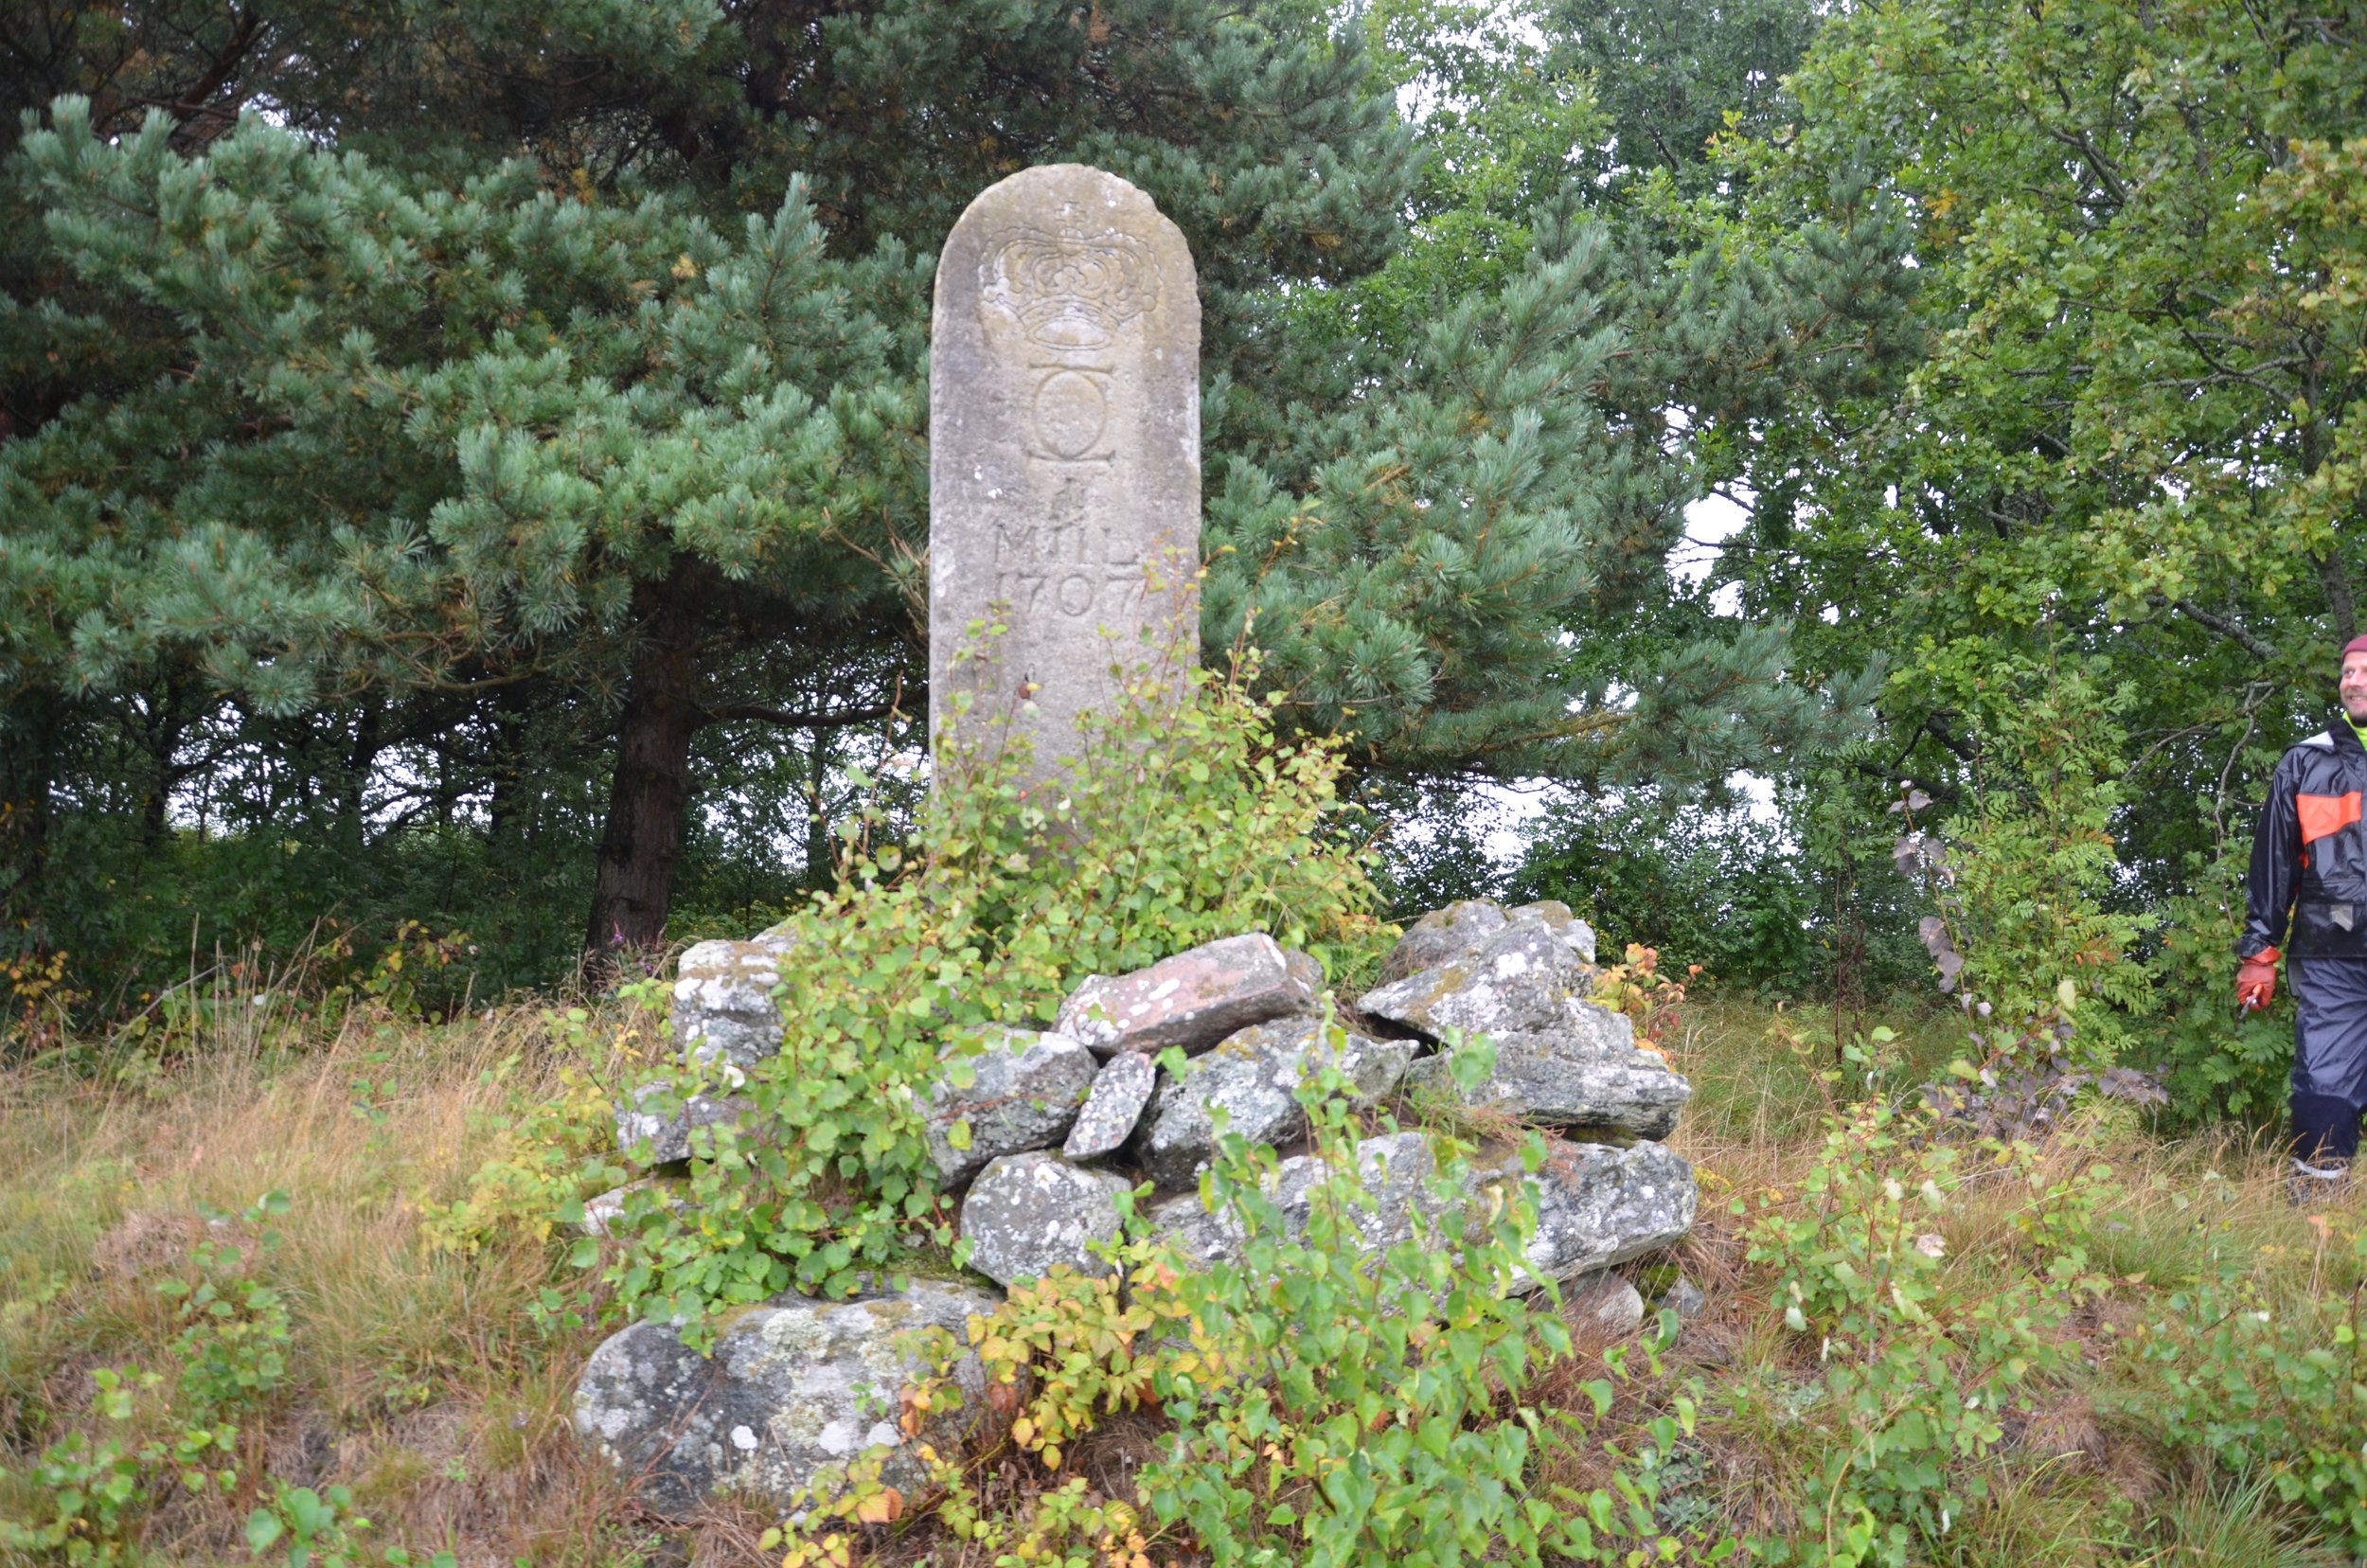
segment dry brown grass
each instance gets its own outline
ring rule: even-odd
[[[299,1053],[231,1046],[125,1084],[42,1066],[0,1077],[0,1262],[10,1298],[0,1324],[0,1465],[20,1469],[87,1406],[93,1367],[160,1363],[174,1325],[154,1283],[186,1269],[200,1238],[240,1242],[249,1271],[284,1292],[294,1322],[288,1398],[244,1434],[240,1487],[203,1505],[159,1499],[140,1543],[171,1559],[244,1560],[237,1528],[266,1494],[265,1473],[292,1485],[351,1487],[380,1542],[454,1551],[462,1563],[596,1563],[635,1555],[630,1507],[611,1477],[583,1462],[567,1421],[573,1381],[594,1334],[544,1336],[531,1323],[528,1301],[551,1278],[547,1247],[527,1237],[466,1256],[424,1245],[418,1223],[427,1207],[459,1197],[517,1096],[541,1093],[556,1057],[537,1009],[516,1007],[437,1028],[359,1018]],[[291,1197],[272,1245],[202,1215],[237,1213],[272,1190]]]
[[[559,1046],[535,1007],[512,1007],[436,1027],[359,1019],[299,1048],[252,1026],[161,1075],[69,1073],[51,1065],[0,1074],[0,1469],[23,1470],[62,1430],[89,1420],[97,1368],[156,1362],[174,1330],[170,1309],[153,1291],[203,1238],[240,1239],[289,1300],[295,1327],[289,1394],[242,1436],[241,1487],[224,1498],[160,1503],[146,1521],[142,1544],[173,1561],[245,1560],[238,1527],[272,1475],[291,1485],[350,1487],[379,1542],[454,1551],[462,1564],[719,1564],[764,1561],[762,1514],[721,1506],[685,1527],[643,1518],[616,1479],[581,1456],[569,1422],[573,1381],[598,1330],[544,1335],[528,1306],[554,1275],[550,1245],[525,1236],[464,1256],[422,1244],[421,1216],[459,1196],[516,1106],[553,1093]],[[1954,1561],[2128,1561],[2156,1514],[2218,1496],[2188,1465],[2101,1407],[2114,1356],[2151,1291],[2234,1262],[2274,1301],[2358,1288],[2348,1253],[2329,1239],[2367,1221],[2361,1198],[2319,1225],[2285,1205],[2274,1148],[2234,1132],[2165,1141],[2107,1116],[2047,1151],[2044,1175],[2108,1159],[2121,1186],[2091,1245],[2117,1290],[2072,1326],[2081,1374],[2034,1392],[1991,1464],[1991,1491]],[[1697,1081],[1697,1101],[1673,1141],[1702,1177],[1700,1222],[1671,1259],[1707,1296],[1659,1376],[1631,1381],[1611,1423],[1546,1446],[1536,1485],[1588,1491],[1611,1482],[1606,1438],[1634,1452],[1645,1421],[1691,1390],[1703,1414],[1678,1489],[1698,1539],[1784,1528],[1823,1454],[1805,1403],[1817,1377],[1814,1349],[1782,1328],[1772,1269],[1750,1261],[1735,1202],[1796,1203],[1828,1103],[1817,1015],[1695,1004],[1667,1054]],[[2029,1190],[1981,1178],[1944,1220],[1947,1289],[1969,1298],[2027,1264],[2014,1219]],[[1155,1417],[1115,1419],[1074,1446],[1071,1465],[1106,1495],[1126,1496],[1158,1435]],[[1547,1408],[1590,1409],[1582,1385],[1604,1373],[1599,1349],[1585,1347],[1546,1369],[1527,1396]],[[276,1189],[292,1197],[275,1245],[205,1222]],[[1949,1045],[1947,1021],[1908,1021],[1907,1052],[1926,1061]],[[926,1535],[878,1542],[881,1562],[919,1560]],[[29,1506],[21,1485],[0,1482],[0,1509]],[[614,1038],[622,1020],[596,1019],[595,1038]],[[2100,1544],[2109,1515],[2123,1545]]]

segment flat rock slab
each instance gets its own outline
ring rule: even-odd
[[[1089,976],[1060,1007],[1055,1028],[1104,1057],[1130,1049],[1153,1056],[1171,1045],[1196,1055],[1241,1028],[1310,1007],[1315,1000],[1304,966],[1296,973],[1280,945],[1261,932],[1206,943],[1124,976]]]
[[[1528,1275],[1565,1281],[1676,1242],[1691,1228],[1698,1205],[1698,1185],[1690,1164],[1662,1144],[1646,1142],[1625,1148],[1548,1140],[1549,1157],[1538,1172],[1523,1176],[1516,1159],[1498,1160],[1474,1172],[1474,1191],[1514,1181],[1527,1182],[1539,1210],[1538,1229],[1524,1252]]]
[[[1690,1096],[1690,1083],[1656,1053],[1633,1049],[1628,1019],[1589,1002],[1575,1006],[1593,1016],[1597,1028],[1590,1037],[1562,1032],[1509,1035],[1495,1039],[1495,1061],[1489,1076],[1468,1094],[1456,1085],[1443,1055],[1415,1061],[1407,1073],[1408,1086],[1451,1096],[1468,1105],[1503,1111],[1533,1125],[1600,1130],[1648,1138],[1666,1137]]]
[[[768,934],[748,939],[707,941],[696,944],[683,953],[672,995],[671,1015],[676,1044],[690,1060],[709,1065],[723,1061],[743,1070],[780,1051],[784,1027],[774,989],[780,983],[781,962],[793,946],[793,938],[785,934]]]
[[[1214,1049],[1187,1062],[1182,1075],[1159,1088],[1133,1150],[1148,1175],[1162,1186],[1190,1184],[1216,1148],[1215,1111],[1226,1112],[1227,1129],[1254,1144],[1279,1145],[1296,1140],[1305,1115],[1296,1096],[1301,1086],[1334,1060],[1326,1043],[1326,1026],[1318,1019],[1299,1017],[1255,1025],[1229,1036]],[[1370,1104],[1394,1090],[1416,1049],[1411,1041],[1381,1042],[1345,1033],[1336,1060],[1357,1104]]]
[[[658,1082],[642,1085],[614,1113],[619,1152],[647,1166],[670,1164],[711,1152],[711,1138],[695,1136],[705,1130],[735,1122],[753,1108],[753,1102],[739,1096],[695,1093],[678,1097],[669,1084]]]
[[[708,1358],[685,1346],[675,1328],[638,1323],[611,1337],[593,1353],[575,1393],[574,1422],[578,1437],[632,1482],[640,1503],[669,1518],[689,1515],[719,1494],[744,1494],[783,1511],[802,1505],[809,1488],[828,1492],[848,1463],[875,1450],[885,1455],[881,1478],[910,1494],[925,1486],[925,1471],[911,1451],[918,1440],[950,1450],[962,1436],[958,1414],[935,1417],[910,1441],[900,1432],[899,1394],[923,1370],[899,1340],[914,1329],[942,1327],[965,1343],[968,1317],[995,1310],[995,1295],[968,1286],[917,1281],[908,1291],[859,1301],[826,1303],[788,1296],[732,1319]],[[983,1378],[973,1358],[955,1368],[972,1411],[984,1394]]]
[[[1155,1089],[1156,1069],[1149,1057],[1137,1051],[1123,1051],[1111,1058],[1099,1070],[1060,1151],[1064,1158],[1075,1161],[1101,1157],[1116,1152],[1132,1133]]]
[[[928,1093],[928,1146],[942,1181],[950,1187],[969,1180],[1001,1156],[1041,1149],[1059,1140],[1070,1127],[1095,1078],[1098,1063],[1081,1043],[1061,1035],[994,1026],[949,1045],[941,1060],[940,1075]],[[957,1087],[947,1070],[966,1066],[972,1080],[967,1087]],[[955,1128],[967,1129],[967,1148],[955,1148]]]
[[[1063,1264],[1082,1274],[1110,1275],[1113,1266],[1090,1249],[1117,1238],[1122,1226],[1116,1198],[1132,1185],[1113,1173],[1074,1166],[1047,1152],[1006,1156],[991,1163],[971,1185],[959,1212],[961,1236],[972,1244],[968,1265],[1006,1287],[1021,1279],[1044,1277],[1054,1266]]]
[[[1467,956],[1425,969],[1365,993],[1358,1006],[1366,1015],[1397,1023],[1435,1041],[1453,1029],[1494,1036],[1551,1030],[1574,1021],[1570,1004],[1585,1000],[1593,974],[1556,933],[1541,921],[1507,922]]]

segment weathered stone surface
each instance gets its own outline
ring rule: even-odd
[[[1569,1004],[1584,999],[1592,978],[1574,952],[1543,921],[1508,922],[1468,955],[1422,970],[1368,992],[1358,1003],[1364,1014],[1397,1023],[1434,1039],[1454,1028],[1496,1036],[1547,1030],[1576,1020]]]
[[[1449,1203],[1432,1192],[1429,1185],[1436,1173],[1436,1158],[1428,1139],[1418,1131],[1406,1131],[1360,1140],[1356,1150],[1358,1185],[1372,1201],[1370,1208],[1358,1206],[1347,1217],[1361,1238],[1360,1256],[1372,1256],[1413,1237],[1416,1213],[1434,1221],[1444,1214]],[[1327,1179],[1328,1166],[1312,1155],[1298,1155],[1280,1161],[1275,1171],[1275,1199],[1294,1235],[1302,1235],[1311,1212],[1313,1192]]]
[[[619,1151],[649,1165],[669,1164],[689,1158],[693,1151],[693,1131],[735,1121],[752,1108],[752,1102],[741,1096],[695,1093],[677,1098],[670,1084],[654,1082],[640,1086],[614,1112]],[[703,1149],[708,1140],[699,1139]]]
[[[1582,963],[1592,966],[1596,960],[1597,946],[1595,933],[1586,921],[1576,917],[1567,904],[1559,900],[1544,900],[1511,907],[1505,912],[1509,922],[1532,921],[1543,925]]]
[[[1504,908],[1490,900],[1465,900],[1424,915],[1410,927],[1383,962],[1377,980],[1382,987],[1416,972],[1470,957],[1509,923]]]
[[[698,943],[683,953],[673,992],[671,1013],[676,1044],[690,1060],[709,1065],[723,1061],[742,1070],[779,1051],[783,1030],[779,1007],[772,992],[780,981],[779,963],[794,943],[787,935],[768,934],[745,940],[721,940]]]
[[[1407,932],[1382,964],[1376,982],[1382,987],[1420,971],[1473,958],[1510,925],[1534,924],[1550,934],[1580,963],[1592,965],[1595,957],[1595,936],[1591,927],[1558,900],[1539,900],[1507,909],[1489,900],[1463,900],[1421,917]]]
[[[1326,975],[1321,962],[1311,954],[1297,949],[1284,949],[1287,971],[1303,989],[1310,1006],[1323,996],[1326,987]]]
[[[583,1217],[577,1228],[580,1234],[598,1238],[610,1237],[625,1214],[628,1200],[633,1193],[644,1190],[655,1190],[665,1197],[667,1206],[679,1213],[689,1207],[682,1197],[684,1184],[662,1177],[645,1177],[585,1200],[583,1203]]]
[[[1358,1180],[1373,1201],[1370,1210],[1359,1209],[1350,1219],[1361,1237],[1360,1256],[1372,1256],[1413,1236],[1416,1212],[1436,1220],[1448,1205],[1428,1190],[1436,1167],[1433,1151],[1421,1132],[1404,1131],[1360,1141],[1357,1149]],[[1194,1189],[1154,1202],[1144,1212],[1154,1237],[1171,1239],[1184,1258],[1201,1266],[1240,1259],[1247,1233],[1230,1207],[1211,1214]],[[1311,1209],[1312,1195],[1328,1168],[1313,1155],[1295,1155],[1279,1162],[1269,1182],[1268,1194],[1281,1211],[1288,1238],[1302,1238]]]
[[[1153,1055],[1172,1045],[1192,1054],[1208,1048],[1240,1028],[1310,1007],[1314,995],[1270,935],[1255,932],[1204,944],[1124,976],[1089,976],[1060,1007],[1055,1028],[1106,1057],[1124,1049]]]
[[[1004,1157],[990,1164],[973,1184],[961,1207],[960,1233],[973,1244],[968,1264],[1006,1287],[1022,1278],[1042,1278],[1055,1264],[1065,1264],[1081,1274],[1105,1275],[1113,1272],[1110,1264],[1088,1249],[1115,1238],[1122,1228],[1115,1199],[1131,1185],[1123,1177],[1069,1164],[1050,1153],[1033,1152]]]
[[[1444,1055],[1416,1060],[1407,1073],[1408,1085],[1456,1097],[1468,1106],[1496,1108],[1535,1125],[1602,1129],[1652,1138],[1666,1136],[1690,1095],[1690,1083],[1656,1053],[1636,1050],[1631,1043],[1631,1025],[1626,1016],[1589,1003],[1575,1004],[1597,1028],[1590,1038],[1564,1032],[1505,1035],[1495,1039],[1496,1058],[1490,1076],[1467,1095],[1457,1088]]]
[[[820,1303],[789,1296],[738,1317],[722,1331],[710,1359],[687,1348],[672,1327],[643,1322],[614,1335],[593,1353],[576,1390],[573,1419],[579,1437],[632,1482],[643,1505],[675,1518],[692,1512],[715,1493],[745,1493],[786,1510],[811,1486],[827,1492],[832,1475],[875,1447],[887,1454],[881,1477],[909,1493],[923,1486],[926,1474],[910,1451],[920,1440],[950,1450],[961,1434],[946,1417],[924,1425],[912,1443],[899,1433],[899,1393],[921,1369],[896,1340],[907,1331],[934,1327],[963,1336],[968,1316],[994,1310],[990,1293],[961,1285],[917,1282],[905,1292],[852,1302]],[[985,1387],[973,1359],[955,1370],[974,1410]]]
[[[1253,1143],[1274,1145],[1294,1140],[1305,1115],[1296,1099],[1297,1088],[1330,1060],[1323,1046],[1326,1025],[1313,1018],[1286,1018],[1238,1030],[1212,1050],[1187,1062],[1182,1076],[1161,1085],[1134,1149],[1146,1171],[1158,1184],[1170,1186],[1189,1183],[1216,1148],[1213,1110],[1221,1106],[1228,1114],[1227,1129]],[[1337,1063],[1359,1103],[1371,1103],[1391,1092],[1404,1073],[1415,1047],[1408,1041],[1381,1042],[1347,1034]]]
[[[1620,1262],[1680,1239],[1691,1226],[1698,1203],[1698,1186],[1690,1164],[1661,1144],[1646,1142],[1626,1148],[1549,1140],[1549,1158],[1535,1175],[1522,1176],[1517,1158],[1492,1162],[1473,1173],[1478,1189],[1516,1180],[1529,1183],[1539,1212],[1539,1227],[1524,1254],[1529,1274],[1564,1280]]]
[[[1117,1151],[1131,1135],[1155,1089],[1156,1069],[1149,1057],[1135,1051],[1121,1051],[1101,1067],[1060,1151],[1065,1159],[1083,1160],[1104,1156]]]
[[[1583,1276],[1572,1282],[1567,1293],[1567,1309],[1571,1324],[1581,1335],[1601,1343],[1627,1338],[1640,1330],[1646,1311],[1641,1292],[1631,1281],[1615,1274],[1603,1273]]]
[[[1653,1302],[1654,1310],[1664,1310],[1674,1311],[1681,1319],[1689,1320],[1698,1316],[1706,1306],[1706,1296],[1701,1288],[1683,1273],[1678,1273],[1668,1286]]]
[[[928,1144],[933,1160],[947,1186],[957,1185],[1001,1156],[1044,1148],[1059,1139],[1072,1125],[1097,1072],[1097,1061],[1082,1044],[1062,1035],[997,1027],[951,1044],[944,1053],[940,1076],[928,1094]],[[965,1063],[974,1076],[969,1088],[956,1087],[943,1070]],[[952,1131],[960,1124],[969,1128],[968,1149],[955,1149]]]
[[[957,693],[973,700],[964,735],[1005,724],[1028,740],[1039,777],[1077,748],[1077,715],[1108,706],[1118,688],[1111,668],[1163,654],[1175,681],[1197,665],[1200,499],[1199,305],[1192,259],[1182,235],[1143,192],[1120,178],[1079,164],[1024,169],[977,196],[947,238],[937,265],[931,348],[930,693],[932,743],[940,746]],[[983,649],[971,630],[984,622],[1007,628]]]

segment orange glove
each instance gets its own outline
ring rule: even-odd
[[[2282,955],[2272,946],[2244,960],[2239,967],[2236,978],[2236,993],[2239,1011],[2249,1012],[2263,1009],[2269,1005],[2275,989],[2276,965]]]

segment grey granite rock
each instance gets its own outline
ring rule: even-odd
[[[1055,1265],[1065,1264],[1080,1274],[1106,1275],[1113,1272],[1112,1265],[1090,1249],[1116,1238],[1122,1229],[1116,1200],[1131,1184],[1112,1173],[1074,1166],[1047,1152],[1008,1155],[990,1164],[972,1185],[960,1208],[960,1232],[972,1245],[968,1265],[1006,1287],[1022,1278],[1042,1278]]]
[[[1597,946],[1595,934],[1588,922],[1576,917],[1567,904],[1558,900],[1544,900],[1511,907],[1505,911],[1508,922],[1532,922],[1543,925],[1582,963],[1591,966],[1596,962]]]
[[[1665,1137],[1690,1096],[1690,1084],[1656,1052],[1635,1050],[1628,1018],[1590,1003],[1578,1003],[1595,1030],[1590,1038],[1564,1032],[1505,1035],[1495,1039],[1496,1060],[1490,1075],[1467,1095],[1454,1083],[1446,1056],[1435,1056],[1415,1062],[1406,1074],[1409,1087],[1452,1096],[1470,1106],[1498,1109],[1534,1125],[1604,1130],[1650,1138]]]
[[[1470,957],[1509,923],[1504,907],[1488,900],[1466,900],[1424,915],[1410,927],[1382,963],[1377,984],[1384,986],[1417,972]]]
[[[885,1457],[881,1478],[911,1494],[925,1485],[925,1472],[911,1452],[919,1440],[951,1450],[962,1437],[958,1415],[934,1417],[910,1440],[899,1431],[899,1393],[922,1369],[899,1341],[911,1330],[935,1327],[963,1337],[968,1316],[994,1310],[993,1295],[966,1286],[919,1281],[902,1292],[851,1302],[821,1303],[790,1296],[732,1318],[707,1358],[685,1346],[676,1329],[661,1324],[638,1323],[611,1337],[593,1353],[575,1391],[574,1422],[578,1437],[628,1479],[641,1504],[669,1518],[688,1515],[719,1493],[745,1494],[784,1511],[803,1505],[809,1488],[827,1495],[848,1463],[875,1451]],[[983,1376],[972,1358],[955,1369],[973,1411],[984,1394]]]
[[[663,1081],[640,1085],[614,1114],[619,1152],[647,1166],[679,1162],[707,1149],[709,1139],[693,1137],[694,1131],[736,1121],[753,1107],[751,1101],[737,1096],[693,1093],[677,1098],[671,1085]]]
[[[1089,976],[1059,1008],[1056,1028],[1105,1057],[1129,1049],[1154,1055],[1172,1045],[1191,1054],[1205,1050],[1243,1027],[1310,1008],[1314,1000],[1303,970],[1296,973],[1279,945],[1264,933],[1252,933],[1201,945],[1124,976]]]
[[[1569,1004],[1584,998],[1591,987],[1591,973],[1569,947],[1541,921],[1508,922],[1468,954],[1418,971],[1367,992],[1358,1003],[1364,1014],[1397,1023],[1435,1040],[1455,1029],[1496,1036],[1553,1029],[1573,1021]]]
[[[1631,1281],[1616,1274],[1599,1273],[1578,1277],[1566,1291],[1566,1308],[1571,1325],[1581,1336],[1601,1344],[1629,1337],[1642,1327],[1646,1310],[1640,1292]]]
[[[1318,1019],[1286,1018],[1238,1030],[1212,1050],[1187,1062],[1182,1075],[1159,1087],[1133,1150],[1153,1181],[1167,1187],[1187,1184],[1214,1150],[1217,1137],[1213,1112],[1220,1106],[1227,1114],[1227,1129],[1253,1143],[1281,1145],[1295,1140],[1305,1117],[1296,1096],[1301,1084],[1321,1071],[1331,1057],[1323,1043],[1326,1028]],[[1337,1062],[1358,1103],[1370,1103],[1393,1091],[1414,1055],[1414,1042],[1344,1035]]]
[[[1373,1256],[1413,1235],[1417,1211],[1435,1221],[1448,1205],[1429,1189],[1436,1163],[1428,1140],[1418,1131],[1402,1131],[1360,1141],[1357,1149],[1358,1180],[1371,1205],[1353,1209],[1347,1217],[1361,1238],[1359,1256]],[[1184,1258],[1201,1266],[1240,1259],[1247,1233],[1232,1209],[1211,1213],[1195,1189],[1157,1201],[1144,1211],[1153,1236],[1172,1240]],[[1280,1161],[1270,1179],[1267,1193],[1281,1212],[1288,1240],[1303,1239],[1317,1187],[1324,1182],[1328,1167],[1313,1155],[1296,1155]]]
[[[1156,1070],[1150,1059],[1138,1051],[1119,1052],[1100,1068],[1061,1149],[1063,1157],[1073,1161],[1098,1158],[1117,1151],[1132,1133],[1155,1089]]]
[[[780,981],[780,962],[794,944],[787,934],[767,934],[750,939],[703,941],[684,952],[672,995],[671,1016],[676,1045],[689,1060],[710,1065],[724,1061],[742,1070],[778,1052],[783,1038],[782,1019],[774,990]]]
[[[1539,1227],[1524,1253],[1528,1274],[1564,1280],[1611,1266],[1679,1240],[1691,1227],[1698,1204],[1698,1186],[1690,1164],[1662,1144],[1646,1142],[1625,1148],[1548,1139],[1548,1158],[1538,1173],[1523,1176],[1516,1158],[1498,1159],[1474,1169],[1474,1192],[1486,1201],[1489,1187],[1518,1181],[1528,1183],[1538,1208]]]
[[[942,749],[955,701],[970,699],[960,742],[993,746],[998,725],[1025,739],[1034,776],[1050,779],[1079,746],[1078,716],[1110,707],[1122,689],[1112,668],[1158,661],[1180,694],[1183,671],[1197,668],[1201,504],[1199,305],[1192,258],[1183,236],[1145,193],[1117,176],[1077,164],[1026,168],[978,195],[946,237],[935,270],[930,386],[929,682],[932,746]],[[972,633],[984,622],[1004,628],[989,644]]]
[[[685,1184],[666,1178],[653,1176],[642,1178],[585,1200],[583,1203],[583,1218],[576,1228],[580,1234],[597,1238],[609,1238],[625,1214],[629,1198],[637,1191],[650,1190],[659,1192],[668,1207],[681,1214],[689,1206],[684,1199]]]
[[[950,1043],[943,1054],[939,1077],[926,1095],[929,1152],[948,1187],[964,1183],[1000,1156],[1041,1149],[1059,1141],[1070,1128],[1096,1075],[1097,1063],[1082,1044],[1062,1035],[994,1026]],[[967,1066],[972,1080],[967,1087],[956,1086],[950,1069]],[[968,1148],[954,1148],[955,1128],[968,1128]]]
[[[1652,1304],[1655,1310],[1664,1310],[1674,1311],[1681,1319],[1689,1320],[1698,1316],[1706,1306],[1706,1295],[1700,1286],[1684,1274],[1679,1273]]]

